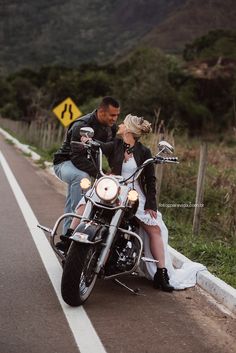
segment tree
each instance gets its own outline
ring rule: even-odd
[[[207,107],[199,98],[198,95],[196,82],[191,78],[178,90],[178,117],[180,122],[188,132],[189,136],[202,136],[206,135],[207,131],[209,131],[208,126],[210,129],[212,132],[212,125],[214,121],[211,111]]]
[[[187,44],[183,52],[183,56],[186,61],[191,61],[196,59],[217,58],[221,56],[231,58],[236,58],[236,33],[228,30],[218,29],[220,30],[214,30],[210,31],[205,35],[196,39],[191,44]]]
[[[163,53],[156,49],[143,48],[135,51],[127,60],[127,61],[120,64],[117,69],[118,73],[117,77],[114,83],[113,90],[117,92],[122,102],[123,110],[126,113],[131,112],[141,114],[150,119],[152,119],[154,115],[154,111],[161,107],[162,109],[162,116],[167,121],[170,119],[175,107],[175,101],[176,97],[174,88],[171,85],[169,81],[169,71],[170,73],[168,58]]]
[[[11,85],[6,79],[0,77],[0,109],[6,104],[12,101],[13,93]]]
[[[17,105],[18,108],[22,115],[20,120],[30,121],[35,118],[34,117],[34,112],[31,111],[31,107],[33,100],[33,99],[37,92],[37,88],[27,79],[19,77],[16,77],[11,83],[13,91],[13,103]]]

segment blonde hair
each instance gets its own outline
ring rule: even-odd
[[[130,114],[129,114],[125,117],[124,121],[124,124],[127,130],[127,131],[132,133],[136,139],[140,138],[143,134],[147,134],[151,132],[152,131],[151,124],[152,123],[150,123],[142,117],[135,116]]]

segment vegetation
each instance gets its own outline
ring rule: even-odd
[[[58,0],[49,1],[45,0],[38,1],[34,0],[21,2],[14,0],[10,2],[4,2],[1,7],[1,30],[0,43],[1,47],[0,58],[0,70],[8,70],[12,72],[26,67],[34,70],[44,66],[53,66],[78,67],[81,63],[93,61],[100,62],[106,62],[119,53],[130,50],[144,34],[161,21],[180,4],[185,3],[187,0],[176,0],[173,4],[173,0],[145,0],[135,0],[135,4],[125,0],[86,0],[70,0],[66,1]]]
[[[176,153],[179,157],[181,163],[177,166],[165,166],[160,198],[160,210],[169,229],[170,245],[191,259],[206,265],[209,271],[236,288],[236,215],[235,211],[236,203],[235,162],[235,155],[236,137],[234,137],[234,145],[231,144],[230,139],[221,142],[217,147],[215,143],[210,143],[209,147],[208,164],[206,179],[206,184],[201,217],[201,224],[199,236],[192,236],[192,227],[195,199],[195,191],[197,179],[197,166],[199,155],[199,142],[195,139],[182,138],[176,138]]]
[[[222,28],[232,30],[236,30],[235,18],[236,14],[235,0],[226,0],[222,3],[218,0],[207,1],[203,0],[136,0],[132,1],[122,0],[70,0],[66,1],[58,0],[43,0],[39,2],[35,0],[21,2],[16,0],[5,1],[1,4],[0,73],[15,72],[27,67],[33,70],[38,70],[43,66],[60,66],[78,68],[81,63],[94,61],[101,64],[113,60],[114,56],[121,58],[141,44],[150,47],[157,47],[169,53],[181,53],[185,43],[190,42],[212,29]]]
[[[235,107],[236,83],[235,77],[236,67],[236,61],[225,62],[220,64],[215,62],[214,67],[208,65],[208,61],[204,62],[204,69],[196,66],[196,61],[190,64],[174,56],[167,55],[157,49],[141,48],[133,52],[122,62],[104,65],[99,65],[95,63],[83,64],[76,70],[58,66],[44,67],[37,71],[26,69],[7,76],[0,76],[0,115],[16,120],[20,119],[29,122],[36,119],[49,120],[55,120],[51,112],[53,107],[69,96],[73,99],[85,114],[97,101],[101,96],[112,94],[121,99],[123,115],[131,111],[144,115],[152,122],[154,116],[154,112],[161,108],[161,118],[165,121],[165,125],[171,128],[187,129],[191,135],[206,136],[216,132],[223,131],[231,128],[235,123],[236,112]],[[227,46],[229,35],[235,46],[228,47],[228,51],[233,57],[236,44],[236,35],[232,33],[226,36],[225,31],[215,31],[199,39],[196,43],[206,43],[208,51],[224,58],[224,52],[215,47],[216,39]],[[194,42],[191,47],[186,47],[185,56],[197,59],[201,52],[199,45]]]
[[[236,25],[235,21],[236,13],[235,0],[226,0],[223,2],[219,0],[213,0],[209,1],[201,0],[187,0],[189,1],[180,2],[174,1],[176,6],[174,10],[169,13],[162,21],[144,36],[141,40],[141,44],[151,47],[156,47],[160,48],[166,52],[171,53],[180,54],[184,48],[186,43],[190,43],[212,30],[224,29],[225,30],[236,30]]]
[[[209,59],[218,58],[222,56],[232,59],[236,59],[236,34],[228,30],[211,30],[208,34],[196,39],[192,44],[187,44],[184,51],[183,56],[186,61],[198,59]]]

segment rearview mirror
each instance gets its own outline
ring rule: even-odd
[[[158,148],[160,152],[158,153],[173,153],[174,151],[173,145],[172,147],[168,142],[164,141],[160,141],[158,145]]]
[[[82,127],[80,130],[80,136],[84,136],[90,138],[92,138],[94,135],[94,130],[90,127]]]

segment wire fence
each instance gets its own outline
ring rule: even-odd
[[[42,149],[50,149],[57,145],[60,145],[63,139],[64,135],[64,129],[62,125],[58,126],[56,123],[47,121],[35,120],[29,123],[22,121],[17,121],[0,117],[0,126],[6,130],[8,130],[16,135],[22,142],[26,142],[27,144],[31,144]]]

